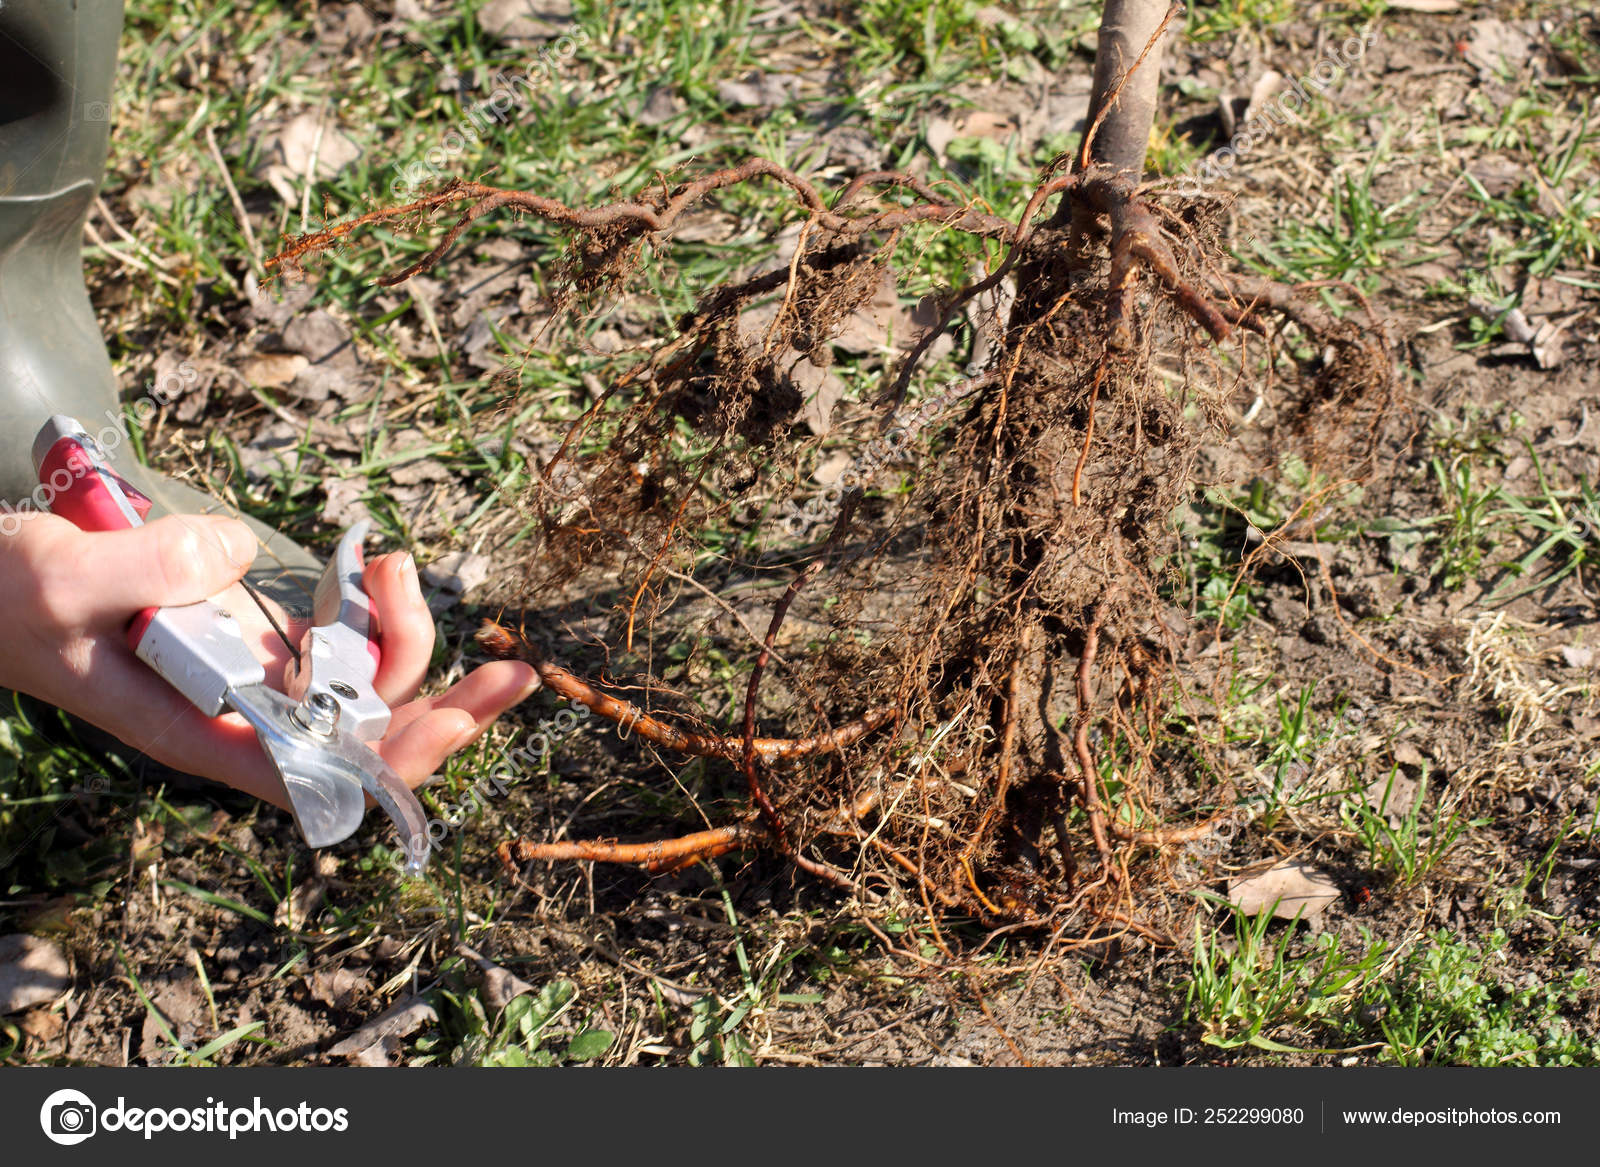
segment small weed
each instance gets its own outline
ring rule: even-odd
[[[577,988],[567,980],[550,981],[536,993],[521,995],[508,1002],[493,1023],[476,993],[440,990],[442,1035],[421,1038],[415,1046],[420,1055],[410,1064],[418,1066],[441,1062],[456,1066],[495,1068],[543,1067],[590,1061],[603,1057],[614,1042],[614,1034],[602,1029],[585,1027],[568,1037],[564,1045],[552,1048],[547,1040],[551,1026],[574,1006],[580,997]]]
[[[1500,495],[1499,487],[1478,485],[1474,480],[1474,460],[1460,455],[1448,462],[1437,456],[1430,460],[1430,470],[1447,509],[1445,514],[1427,521],[1428,525],[1438,524],[1439,530],[1432,540],[1433,575],[1446,590],[1457,590],[1477,580],[1484,560],[1496,543],[1491,534],[1491,506]]]
[[[1197,917],[1191,977],[1186,990],[1184,1021],[1200,1024],[1205,1043],[1228,1049],[1250,1046],[1275,1052],[1296,1052],[1300,1047],[1284,1044],[1268,1036],[1269,1032],[1318,1024],[1340,1015],[1345,1005],[1377,976],[1386,947],[1363,932],[1364,950],[1354,958],[1343,953],[1335,934],[1318,934],[1307,952],[1296,952],[1298,932],[1293,925],[1284,927],[1276,940],[1267,936],[1274,919],[1269,911],[1252,918],[1233,908],[1234,943],[1230,948],[1220,927],[1208,933]]]
[[[1215,3],[1195,3],[1192,7],[1190,20],[1185,30],[1186,39],[1198,43],[1263,30],[1288,20],[1293,13],[1293,0],[1216,0]]]
[[[1365,794],[1344,800],[1340,807],[1340,816],[1346,827],[1354,832],[1375,868],[1386,873],[1400,886],[1408,886],[1430,874],[1469,828],[1481,826],[1488,820],[1466,820],[1457,807],[1441,807],[1425,821],[1422,811],[1426,799],[1427,773],[1425,766],[1411,808],[1390,807],[1399,770],[1397,765],[1391,772],[1377,807],[1373,807]]]
[[[1442,929],[1432,934],[1428,943],[1411,950],[1392,977],[1370,982],[1344,1031],[1349,1038],[1382,1037],[1380,1060],[1404,1065],[1533,1066],[1600,1064],[1600,1042],[1577,1033],[1565,1013],[1590,991],[1589,971],[1580,968],[1548,983],[1529,972],[1516,988],[1502,985],[1497,974],[1509,961],[1507,934],[1497,929],[1488,936],[1486,952]]]
[[[1506,565],[1515,580],[1537,575],[1532,581],[1510,591],[1505,583],[1488,597],[1487,604],[1503,603],[1542,588],[1551,587],[1576,572],[1581,585],[1584,568],[1592,571],[1600,560],[1600,488],[1583,481],[1576,490],[1552,490],[1543,466],[1532,444],[1523,438],[1540,486],[1537,495],[1525,499],[1502,493],[1504,505],[1496,516],[1512,520],[1536,543],[1523,557]],[[1550,569],[1536,574],[1535,570],[1548,559],[1554,559]]]
[[[1377,288],[1380,277],[1371,273],[1419,263],[1435,257],[1417,250],[1414,239],[1422,209],[1417,205],[1425,190],[1414,191],[1397,200],[1380,199],[1372,192],[1371,181],[1381,152],[1374,152],[1372,160],[1361,174],[1348,174],[1334,187],[1328,216],[1307,223],[1293,220],[1274,244],[1254,240],[1255,256],[1240,256],[1247,263],[1263,273],[1303,281],[1319,279],[1352,280],[1369,293]]]
[[[783,993],[778,990],[779,974],[801,954],[798,950],[785,954],[783,943],[777,944],[757,968],[749,960],[743,929],[728,892],[719,884],[724,910],[734,934],[734,952],[743,989],[730,1000],[710,992],[698,998],[691,1007],[689,1064],[695,1066],[711,1064],[752,1066],[756,1064],[751,1036],[742,1030],[762,1017],[763,1013],[783,1004],[810,1004],[820,1000],[820,995]]]
[[[1528,178],[1503,195],[1493,196],[1469,171],[1463,174],[1468,190],[1481,207],[1457,229],[1458,234],[1483,233],[1485,220],[1503,229],[1496,237],[1504,241],[1493,249],[1492,266],[1513,265],[1541,278],[1564,269],[1593,263],[1600,250],[1600,175],[1593,175],[1587,165],[1593,161],[1600,131],[1591,129],[1590,107],[1586,102],[1578,119],[1578,132],[1546,152],[1537,151],[1528,137],[1531,128],[1542,124],[1550,111],[1535,107],[1520,108],[1517,99],[1501,117],[1501,141],[1489,143],[1506,148],[1519,147],[1528,161]]]
[[[265,1042],[258,1034],[265,1026],[265,1021],[255,1021],[239,1026],[192,1050],[183,1044],[175,1034],[168,1020],[151,1000],[121,947],[117,946],[114,951],[136,995],[146,1009],[148,1017],[171,1049],[174,1063],[194,1068],[215,1067],[217,1056],[240,1041]],[[211,1007],[213,1022],[216,1018],[216,1010],[209,983],[204,977],[203,966],[197,966],[200,972],[201,983]]]

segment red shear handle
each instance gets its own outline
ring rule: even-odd
[[[40,461],[38,468],[40,482],[52,513],[68,519],[81,529],[95,531],[125,529],[141,524],[151,507],[151,500],[95,459],[76,437],[68,435],[57,440]]]
[[[85,531],[104,531],[126,529],[141,525],[153,502],[124,479],[113,473],[85,447],[80,438],[69,433],[55,441],[39,460],[37,469],[44,497],[51,512],[64,518]],[[136,615],[128,628],[128,643],[136,650],[158,609],[151,606]]]

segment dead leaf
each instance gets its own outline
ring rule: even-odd
[[[1561,335],[1565,330],[1565,325],[1546,320],[1541,323],[1529,343],[1530,352],[1539,368],[1547,370],[1559,367],[1564,359],[1564,346]]]
[[[490,0],[477,11],[476,18],[479,27],[491,35],[509,41],[544,40],[562,35],[572,18],[572,5],[570,0]]]
[[[968,138],[990,138],[1003,141],[1016,133],[1018,127],[1014,120],[1004,115],[984,110],[975,110],[958,120],[956,128],[959,137]]]
[[[460,954],[473,962],[484,973],[484,1002],[494,1009],[502,1009],[515,998],[535,991],[534,986],[488,959],[468,946],[462,944],[456,949]]]
[[[262,353],[244,360],[238,367],[238,371],[250,385],[263,388],[284,388],[291,384],[299,374],[310,366],[310,361],[304,356],[297,353]]]
[[[937,296],[930,294],[921,298],[911,311],[904,327],[892,337],[896,347],[902,351],[909,351],[920,341],[924,333],[938,325],[943,315],[943,309]],[[951,353],[956,344],[948,326],[928,347],[923,358],[924,365],[932,365]]]
[[[789,368],[788,377],[792,386],[802,397],[804,402],[797,416],[817,436],[825,435],[831,430],[833,409],[843,395],[845,387],[841,379],[830,370],[820,369],[807,358],[802,357]]]
[[[48,1044],[60,1036],[65,1028],[65,1019],[61,1013],[55,1010],[46,1008],[36,1008],[19,1017],[18,1027],[27,1035],[42,1044]]]
[[[322,484],[325,500],[322,512],[322,520],[333,527],[343,529],[370,517],[370,512],[364,500],[368,485],[364,478],[328,478]]]
[[[910,331],[909,314],[900,304],[898,290],[893,274],[886,270],[872,296],[847,318],[841,331],[832,340],[832,344],[851,355],[881,354],[887,351],[891,332],[897,339]]]
[[[1574,645],[1562,645],[1560,649],[1560,654],[1567,666],[1576,669],[1587,669],[1591,667],[1594,661],[1594,650],[1590,647]]]
[[[316,970],[307,976],[306,983],[312,997],[332,1008],[349,1011],[371,990],[371,984],[366,978],[346,967],[340,967],[329,971]]]
[[[821,485],[827,486],[837,481],[854,463],[855,459],[840,450],[819,464],[812,474],[812,479]]]
[[[161,859],[161,848],[165,835],[164,825],[158,821],[147,822],[142,818],[135,821],[131,847],[131,861],[136,866],[145,865]]]
[[[290,463],[299,457],[296,452],[303,435],[300,429],[284,421],[274,421],[264,427],[251,442],[239,448],[239,458],[249,481],[253,483],[261,482],[284,472]]]
[[[379,1046],[397,1053],[399,1039],[409,1035],[431,1021],[437,1021],[437,1013],[423,997],[411,997],[402,1000],[329,1049],[330,1056],[360,1059]],[[375,1064],[368,1059],[360,1064]]]
[[[1338,900],[1341,894],[1337,885],[1323,873],[1309,864],[1297,861],[1284,860],[1263,872],[1230,880],[1227,899],[1242,912],[1253,917],[1270,910],[1277,918],[1310,920],[1321,914],[1329,905]]]
[[[430,586],[459,595],[465,595],[487,581],[492,564],[488,557],[477,553],[456,551],[444,554],[420,571],[422,580]]]
[[[955,122],[951,119],[943,117],[935,117],[930,119],[924,131],[924,139],[930,150],[936,157],[943,158],[946,147],[959,136]]]
[[[351,342],[351,332],[326,310],[318,309],[295,317],[282,330],[283,347],[291,352],[301,354],[313,363],[330,365],[342,368],[353,368],[360,362]]]
[[[1267,104],[1285,84],[1285,77],[1273,69],[1266,69],[1252,87],[1242,120],[1247,125],[1263,112]]]
[[[784,77],[755,70],[739,81],[723,81],[717,85],[717,96],[724,104],[737,108],[771,108],[787,104],[792,93],[798,86],[798,78]]]
[[[156,988],[151,997],[140,1031],[139,1058],[149,1064],[167,1064],[183,1055],[173,1046],[172,1039],[186,1049],[193,1049],[200,1034],[209,1026],[209,1007],[193,978],[185,976],[170,981]]]
[[[391,466],[389,477],[392,483],[399,486],[415,486],[425,483],[449,481],[452,476],[448,468],[442,463],[434,459],[421,458]]]
[[[1465,42],[1464,57],[1482,72],[1491,73],[1504,69],[1515,69],[1527,61],[1532,52],[1534,43],[1531,37],[1516,26],[1496,18],[1477,20],[1472,24]]]
[[[1396,742],[1393,752],[1394,758],[1398,764],[1415,768],[1420,768],[1426,765],[1426,758],[1414,744],[1407,742]]]
[[[1387,7],[1392,10],[1409,11],[1421,13],[1446,13],[1459,11],[1461,7],[1459,0],[1387,0]]]
[[[374,1044],[366,1049],[354,1054],[350,1058],[353,1064],[368,1068],[384,1068],[392,1066],[400,1053],[400,1039],[392,1035],[385,1035]]]
[[[303,181],[315,158],[317,180],[330,180],[361,156],[362,148],[327,116],[308,111],[292,119],[263,142],[262,153],[266,164],[257,171],[264,176],[266,170],[274,166],[282,168],[294,180]]]
[[[350,399],[360,394],[341,369],[314,365],[299,371],[288,388],[291,394],[299,401],[318,403],[327,401],[334,396],[344,399]]]
[[[253,273],[245,272],[244,286],[252,317],[258,322],[270,328],[281,329],[309,302],[316,290],[309,282],[294,284],[276,280],[269,289],[263,289]]]
[[[0,1015],[14,1013],[38,1004],[53,1001],[71,986],[71,978],[67,960],[61,949],[49,941],[26,934],[13,934],[0,937]]]
[[[326,883],[321,877],[311,877],[294,888],[289,897],[279,903],[274,913],[274,924],[294,930],[303,929],[320,907],[326,893]]]
[[[1382,813],[1391,827],[1398,827],[1403,819],[1411,812],[1420,794],[1421,784],[1419,779],[1398,771],[1391,775],[1383,775],[1367,785],[1364,795],[1369,806]]]
[[[204,414],[209,398],[209,391],[221,366],[216,362],[187,358],[173,350],[165,350],[158,356],[151,371],[150,395],[154,400],[173,408],[175,417],[183,422],[194,422]]]

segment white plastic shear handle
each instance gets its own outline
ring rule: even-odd
[[[362,587],[361,541],[368,526],[364,522],[346,533],[316,592],[314,626],[304,639],[299,666],[291,670],[292,695],[266,686],[264,667],[251,650],[234,615],[213,599],[185,606],[143,610],[130,625],[127,636],[137,655],[203,713],[213,718],[230,707],[246,718],[283,781],[297,823],[308,845],[318,849],[344,840],[361,825],[368,793],[395,823],[412,872],[422,872],[430,849],[426,815],[413,792],[366,742],[383,737],[391,711],[371,686],[379,662],[370,602]],[[34,461],[51,510],[89,531],[141,526],[150,502],[113,473],[92,437],[73,419],[55,415],[44,425],[33,446]]]
[[[130,627],[129,638],[137,656],[171,684],[207,717],[216,717],[229,707],[228,693],[266,682],[264,667],[246,645],[236,617],[212,599],[189,605],[145,610]]]

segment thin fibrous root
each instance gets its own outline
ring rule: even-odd
[[[983,237],[1008,237],[1015,231],[1011,221],[940,197],[921,180],[894,172],[878,172],[858,178],[845,192],[851,198],[866,184],[903,186],[929,201],[918,205],[893,207],[874,214],[847,216],[829,208],[817,189],[792,171],[770,160],[757,158],[682,184],[663,200],[658,197],[650,201],[626,200],[590,208],[575,208],[532,192],[507,189],[459,179],[408,204],[369,211],[351,220],[305,236],[285,239],[281,252],[265,261],[268,271],[295,266],[304,258],[321,252],[362,229],[389,220],[428,213],[453,204],[469,204],[438,244],[418,261],[377,281],[381,286],[394,286],[437,264],[472,223],[495,210],[509,208],[558,225],[590,231],[616,226],[630,227],[641,233],[661,234],[673,227],[683,212],[711,192],[761,177],[772,178],[790,190],[809,214],[826,229],[847,237],[897,229],[917,222],[938,222]]]

